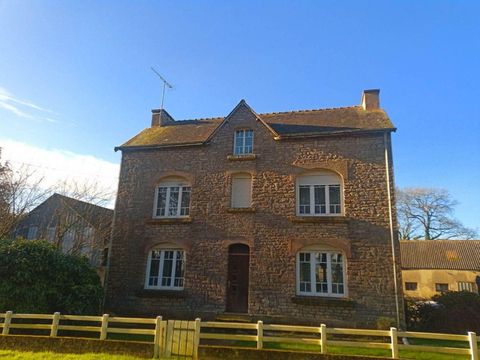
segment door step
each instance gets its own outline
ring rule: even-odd
[[[215,317],[215,321],[228,322],[242,322],[247,323],[252,322],[252,318],[250,315],[241,313],[222,313],[224,314],[220,314]]]

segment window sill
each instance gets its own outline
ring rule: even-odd
[[[289,221],[300,223],[345,223],[349,221],[349,218],[345,216],[291,216]]]
[[[136,297],[153,298],[186,298],[187,296],[185,290],[174,290],[154,289],[142,289],[136,292]]]
[[[331,306],[348,307],[352,307],[355,305],[355,301],[349,298],[335,297],[308,296],[302,295],[296,295],[291,298],[292,302],[296,304],[305,305],[326,305]]]
[[[159,225],[178,224],[187,224],[192,222],[192,218],[188,217],[183,217],[185,218],[156,218],[147,220],[146,223],[148,225]]]
[[[253,207],[250,207],[246,208],[227,208],[226,212],[227,211],[229,213],[253,213],[257,210]]]
[[[257,156],[256,154],[247,154],[243,155],[229,155],[227,156],[227,160],[234,161],[243,161],[254,160],[258,157]]]

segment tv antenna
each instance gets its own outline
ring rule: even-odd
[[[161,100],[161,109],[163,109],[164,105],[164,100],[166,88],[167,86],[170,90],[171,89],[174,87],[153,67],[151,67],[151,70],[160,78],[163,83],[162,97]]]

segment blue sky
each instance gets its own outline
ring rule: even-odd
[[[242,97],[258,112],[266,112],[353,105],[359,103],[362,89],[380,88],[382,105],[398,128],[394,138],[395,177],[398,186],[439,187],[448,189],[460,202],[456,215],[467,225],[480,228],[480,109],[479,105],[480,3],[475,1],[283,1],[241,2],[196,1],[187,2],[133,1],[0,1],[0,95],[9,100],[0,102],[0,139],[25,143],[32,147],[118,163],[120,155],[112,149],[150,124],[150,109],[160,106],[160,83],[150,69],[153,65],[176,87],[167,94],[165,108],[177,119],[226,115]],[[85,173],[95,172],[94,168],[84,168]],[[31,155],[30,163],[41,160]]]

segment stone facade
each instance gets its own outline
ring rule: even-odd
[[[245,103],[240,103],[204,145],[151,148],[123,149],[118,195],[115,213],[107,287],[107,312],[126,315],[159,315],[178,318],[212,318],[225,311],[228,256],[228,246],[237,243],[247,244],[250,248],[248,314],[276,322],[305,323],[367,327],[374,326],[379,317],[396,318],[396,312],[385,161],[385,143],[391,155],[390,131],[374,131],[350,134],[275,140],[271,131]],[[318,244],[341,250],[346,255],[346,283],[349,296],[341,299],[301,296],[296,295],[296,254],[302,247]],[[311,169],[326,169],[338,173],[343,179],[345,216],[317,217],[300,217],[296,215],[296,178]],[[144,290],[148,252],[160,243],[173,243],[186,250],[185,287],[183,291]],[[184,177],[192,184],[190,217],[186,219],[152,219],[155,189],[162,179],[172,175]],[[230,208],[232,175],[239,172],[252,174],[252,207],[246,211],[234,211]],[[232,156],[234,131],[243,128],[254,129],[254,156],[238,159]],[[393,168],[390,167],[390,183],[393,189]],[[401,285],[400,271],[396,272]],[[403,305],[400,318],[403,323]],[[400,285],[399,298],[403,295]]]

